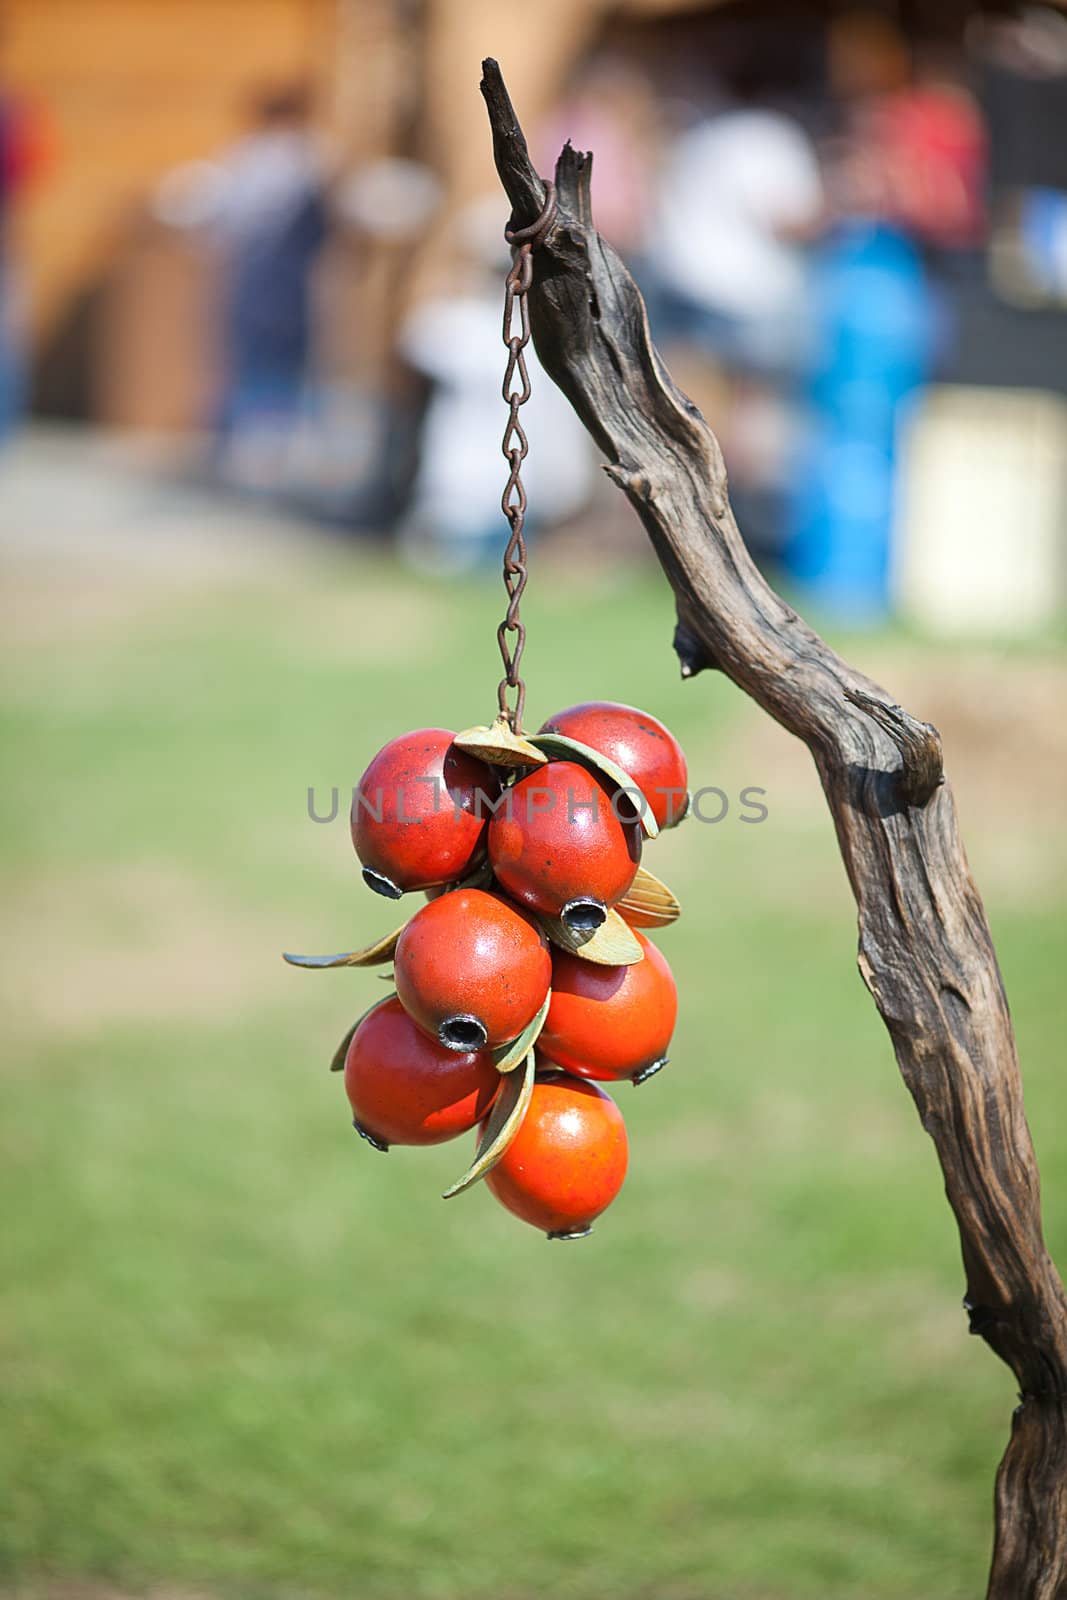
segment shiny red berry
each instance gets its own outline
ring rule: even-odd
[[[627,772],[643,793],[660,828],[671,826],[682,820],[688,807],[688,774],[685,756],[677,740],[658,719],[632,706],[608,702],[590,702],[572,706],[547,719],[540,731],[557,733],[576,740],[606,756]]]
[[[612,967],[595,964],[559,949],[553,952],[552,996],[546,1023],[537,1043],[541,1053],[558,1066],[580,1077],[605,1081],[628,1079],[642,1082],[664,1064],[676,1021],[678,1004],[676,985],[665,957],[647,937],[635,930],[634,935],[643,949],[643,960],[632,965]]]
[[[351,835],[368,886],[387,897],[397,898],[404,892],[452,882],[464,876],[483,855],[491,806],[499,793],[500,779],[490,767],[452,746],[453,733],[432,727],[405,734],[391,741],[375,756],[361,778],[351,805]]]
[[[419,1027],[453,1050],[495,1048],[517,1037],[536,1015],[547,997],[551,976],[551,959],[545,938],[532,919],[497,896],[477,889],[458,889],[431,901],[414,915],[401,934],[393,963],[398,997]]]
[[[578,1080],[558,1072],[538,1076],[524,1121],[502,1158],[484,1180],[500,1203],[524,1221],[546,1233],[550,1238],[575,1238],[588,1233],[595,1219],[609,1206],[622,1187],[628,1164],[628,1142],[622,1115],[612,1098],[595,1083]]]
[[[640,860],[642,836],[630,802],[611,785],[575,762],[553,761],[514,784],[489,826],[489,860],[500,885],[515,899],[533,911],[564,919],[574,930],[589,931],[603,924],[607,909],[625,894],[633,881]]]
[[[420,1146],[438,1144],[467,1133],[489,1112],[502,1081],[487,1050],[459,1054],[431,1039],[414,1024],[397,998],[391,996],[362,1019],[349,1045],[344,1066],[345,1086],[357,1131],[381,1149],[393,1144]]]

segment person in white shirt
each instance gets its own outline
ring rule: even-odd
[[[814,149],[803,129],[791,118],[773,110],[745,107],[726,111],[698,124],[680,137],[666,160],[649,254],[660,292],[663,335],[689,335],[725,360],[760,371],[793,370],[804,321],[805,270],[800,238],[817,224],[823,209],[823,189]]]

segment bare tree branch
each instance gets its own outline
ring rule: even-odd
[[[986,918],[960,840],[951,788],[942,776],[940,736],[836,655],[768,585],[753,564],[734,522],[720,447],[700,412],[675,386],[651,343],[643,301],[623,262],[593,227],[590,198],[591,157],[567,146],[557,162],[558,214],[536,255],[530,314],[539,357],[607,458],[606,469],[640,515],[675,594],[678,612],[675,646],[685,677],[716,666],[809,748],[816,763],[859,911],[859,968],[890,1033],[899,1067],[937,1152],[961,1239],[970,1325],[1015,1372],[1021,1395],[996,1488],[997,1529],[989,1600],[1067,1600],[1067,1297],[1043,1241],[1037,1166],[1025,1117],[1013,1030]],[[496,62],[485,61],[483,84],[499,176],[519,227],[533,221],[543,205],[545,186],[535,170]]]

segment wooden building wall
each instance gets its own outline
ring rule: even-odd
[[[43,109],[53,133],[50,165],[20,206],[19,241],[30,289],[33,324],[39,330],[48,326],[76,285],[107,256],[124,221],[162,173],[179,162],[212,154],[238,131],[244,101],[260,84],[326,70],[335,0],[6,0],[3,57],[6,84]]]

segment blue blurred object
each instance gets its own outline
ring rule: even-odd
[[[1059,300],[1067,298],[1067,192],[1048,188],[1032,188],[1023,192],[1020,203],[1020,236],[1030,273],[1035,283],[1044,294]]]
[[[26,398],[26,373],[25,360],[17,314],[18,300],[14,266],[8,261],[0,258],[0,443],[8,437],[22,417]]]
[[[226,289],[223,321],[228,384],[221,409],[220,426],[224,433],[234,431],[261,416],[295,419],[301,408],[312,337],[311,311],[313,270],[327,236],[327,217],[322,193],[310,191],[287,217],[267,216],[259,228],[245,227],[233,248]]]
[[[813,354],[802,388],[806,416],[801,453],[791,478],[784,557],[788,570],[821,605],[852,622],[877,621],[888,609],[889,554],[894,497],[898,420],[902,403],[924,383],[929,369],[934,331],[934,305],[917,251],[901,233],[879,222],[852,221],[839,228],[826,242],[814,260],[812,292]]]

